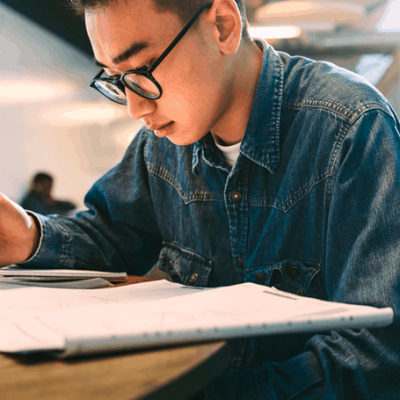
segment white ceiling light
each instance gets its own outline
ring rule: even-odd
[[[257,13],[257,19],[261,22],[271,24],[290,24],[307,23],[323,21],[334,21],[337,23],[344,23],[362,26],[364,16],[364,6],[362,5],[347,1],[329,1],[325,0],[317,1],[290,0],[288,1],[276,2],[268,4],[260,8]]]
[[[127,111],[121,107],[110,105],[100,105],[94,104],[83,103],[79,104],[75,104],[72,106],[66,106],[54,108],[43,112],[40,116],[41,121],[47,123],[60,126],[73,125],[85,123],[107,123],[116,118],[126,117]]]
[[[301,28],[294,26],[275,26],[271,27],[271,26],[267,27],[263,26],[250,26],[249,29],[250,36],[253,37],[267,39],[283,39],[296,38],[301,35]]]

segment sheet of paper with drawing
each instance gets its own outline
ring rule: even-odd
[[[0,312],[0,352],[56,351],[59,358],[77,355],[147,347],[249,336],[349,328],[389,326],[393,318],[393,311],[389,308],[379,309],[370,307],[328,302],[301,297],[256,284],[248,283],[227,287],[200,290],[165,281],[158,281],[112,289],[81,291],[74,290],[69,294],[64,290],[34,288],[37,292],[33,299],[26,291],[25,302],[21,302],[21,296],[7,294],[13,290],[1,291]],[[50,290],[54,290],[54,294],[45,294]]]

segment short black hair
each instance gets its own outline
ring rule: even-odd
[[[186,24],[203,5],[207,4],[210,0],[152,0],[154,10],[160,13],[168,11],[178,16],[182,23]],[[102,8],[119,1],[130,1],[128,0],[68,0],[69,3],[78,15],[84,15],[86,10],[93,10]],[[242,38],[249,42],[250,36],[247,27],[247,21],[246,10],[244,0],[234,0],[238,7],[241,16],[242,26]]]

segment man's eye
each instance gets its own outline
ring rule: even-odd
[[[147,72],[149,69],[150,68],[148,64],[145,65],[140,67],[135,70],[140,71]]]
[[[146,72],[151,69],[152,63],[153,65],[153,60],[151,60],[151,61],[140,67],[135,70],[140,71]]]
[[[117,74],[113,74],[109,73],[106,69],[105,72],[105,73],[107,76],[105,77],[111,80],[115,80],[119,79],[121,75]]]

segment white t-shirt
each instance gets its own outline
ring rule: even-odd
[[[218,137],[212,132],[211,132],[215,143],[218,148],[222,153],[227,163],[232,167],[235,163],[239,155],[239,147],[240,149],[241,142],[232,145],[226,146],[221,145],[221,143]]]

